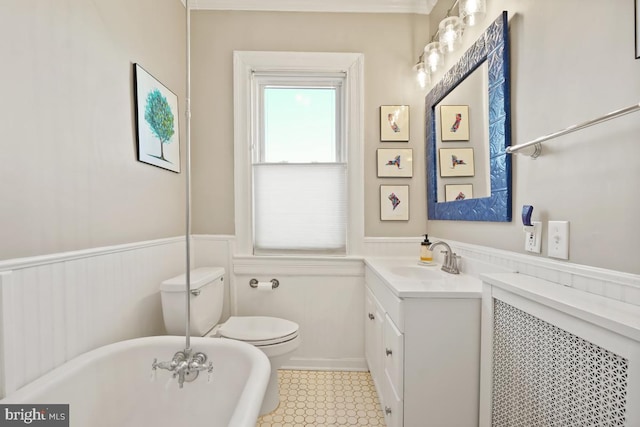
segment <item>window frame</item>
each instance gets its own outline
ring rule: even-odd
[[[234,51],[234,175],[236,254],[253,256],[253,215],[252,166],[257,149],[254,145],[256,126],[250,126],[257,121],[255,107],[257,101],[255,91],[251,89],[254,82],[253,76],[257,73],[269,73],[276,77],[280,75],[309,75],[316,73],[323,75],[332,73],[344,75],[342,95],[344,99],[344,121],[342,128],[345,151],[342,155],[347,164],[347,183],[348,217],[347,221],[346,256],[356,256],[362,254],[364,235],[364,182],[363,178],[364,118],[363,112],[364,100],[364,56],[358,53],[294,52],[268,52]]]

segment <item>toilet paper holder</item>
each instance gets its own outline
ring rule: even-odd
[[[250,287],[253,288],[257,288],[259,283],[257,279],[253,278],[252,278],[249,283]],[[279,284],[279,282],[278,280],[274,278],[275,279],[271,279],[272,289],[274,289],[278,288]]]

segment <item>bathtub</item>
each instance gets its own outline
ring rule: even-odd
[[[168,371],[158,369],[154,381],[151,368],[154,358],[163,361],[171,360],[175,352],[184,349],[184,337],[162,336],[141,338],[120,342],[96,349],[75,358],[1,400],[0,404],[20,403],[29,404],[69,404],[70,426],[79,427],[147,426],[152,427],[186,426],[219,427],[255,427],[270,372],[269,361],[263,352],[248,344],[231,340],[211,338],[193,338],[190,343],[193,351],[205,352],[213,363],[214,370],[209,383],[207,371],[201,372],[198,378],[181,389]]]

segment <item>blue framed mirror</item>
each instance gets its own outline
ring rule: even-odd
[[[507,13],[505,10],[426,96],[426,135],[427,203],[429,220],[453,220],[510,222],[512,218],[511,159],[505,149],[511,144],[509,47]],[[464,89],[472,80],[485,82],[478,91],[480,99],[484,99],[482,108],[465,105],[444,105],[455,103],[458,88]],[[460,127],[460,119],[465,113],[470,124],[481,125],[479,130],[469,130],[469,125],[464,123]],[[462,190],[475,188],[473,194],[465,195]],[[450,135],[454,131],[460,131],[458,135],[451,139]],[[460,107],[460,113],[455,110],[448,107]],[[448,120],[447,114],[453,114],[453,120]]]

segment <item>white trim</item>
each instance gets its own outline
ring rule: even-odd
[[[52,264],[85,258],[96,257],[114,253],[137,250],[139,249],[181,242],[184,242],[185,236],[180,237],[175,237],[109,246],[93,248],[75,251],[57,253],[39,256],[11,259],[0,262],[0,271],[15,270],[29,268],[48,264]]]
[[[330,12],[353,13],[400,13],[429,14],[438,0],[309,0],[256,0],[190,0],[190,6],[191,10],[228,10],[261,11],[302,12]],[[184,6],[186,0],[181,0]]]
[[[306,358],[292,357],[281,369],[304,370],[337,371],[368,371],[368,366],[364,358],[325,359],[317,358]]]
[[[237,256],[233,258],[233,274],[238,275],[260,274],[269,275],[267,274],[289,275],[312,276],[335,276],[344,277],[349,276],[364,277],[364,263],[362,258],[356,257],[297,257],[285,256],[281,257],[241,256]]]
[[[251,73],[256,70],[289,71],[346,72],[346,77],[344,94],[346,98],[346,116],[348,172],[349,209],[347,251],[348,255],[361,255],[364,235],[364,162],[363,158],[364,138],[364,55],[359,53],[299,52],[234,51],[234,176],[236,247],[238,255],[250,255],[252,251],[252,228],[251,165],[252,117],[252,108]]]

